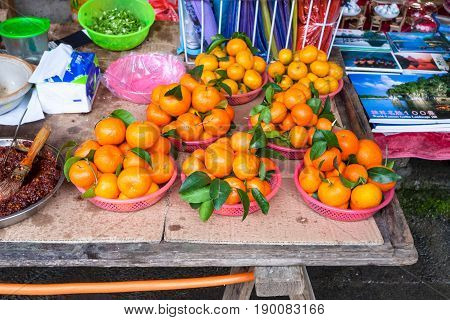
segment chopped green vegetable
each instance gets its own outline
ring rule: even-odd
[[[103,11],[99,17],[94,18],[94,22],[91,27],[91,29],[97,32],[110,35],[123,35],[136,32],[142,29],[144,26],[135,15],[132,14],[129,10],[123,9],[118,9],[116,8],[111,10]]]

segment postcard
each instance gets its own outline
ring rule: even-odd
[[[448,64],[444,58],[441,54],[421,53],[410,53],[404,52],[402,53],[395,53],[396,58],[404,72],[405,73],[444,73],[448,72],[449,68]]]
[[[392,72],[401,73],[402,70],[401,67],[392,53],[393,52],[381,52],[359,51],[350,50],[346,51],[341,51],[342,55],[346,69],[346,70],[351,71],[360,71],[383,72]]]

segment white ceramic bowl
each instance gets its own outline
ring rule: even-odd
[[[23,60],[13,56],[4,54],[0,54],[0,77],[0,115],[9,112],[19,105],[25,95],[33,85],[27,82],[33,72],[32,66]]]

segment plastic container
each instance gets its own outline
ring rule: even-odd
[[[209,139],[198,141],[182,141],[179,139],[171,138],[171,137],[167,139],[169,139],[172,145],[179,151],[185,152],[187,153],[191,153],[197,149],[205,149],[211,144],[220,138],[221,137],[214,137]]]
[[[145,0],[129,0],[125,1],[121,0],[90,0],[82,5],[78,12],[78,19],[81,26],[86,29],[90,37],[94,43],[103,48],[113,51],[122,51],[134,48],[143,42],[146,38],[149,32],[150,26],[155,22],[155,13],[153,7]],[[98,17],[103,11],[111,10],[116,8],[128,10],[140,20],[145,25],[142,29],[136,32],[124,35],[108,35],[100,33],[89,28],[93,23],[94,18]]]
[[[395,188],[383,193],[383,200],[378,206],[368,209],[361,210],[341,209],[335,207],[329,206],[311,197],[308,193],[304,191],[300,185],[298,178],[303,166],[303,161],[297,167],[295,171],[294,177],[294,181],[297,188],[306,204],[313,210],[323,216],[334,220],[347,222],[365,220],[373,216],[377,212],[389,204],[392,200],[395,193]]]
[[[263,81],[262,86],[259,88],[255,90],[251,91],[247,93],[234,95],[230,96],[227,96],[228,103],[233,106],[246,104],[247,103],[252,101],[258,97],[262,90],[262,88],[268,81],[268,76],[266,72],[265,71],[262,75]]]
[[[50,27],[50,20],[45,18],[31,17],[15,17],[0,23],[0,35],[3,39],[7,52],[11,55],[20,57],[32,63],[38,63],[43,55],[44,51],[48,50],[48,31]]]
[[[110,199],[99,197],[88,198],[89,201],[98,207],[105,210],[115,212],[132,212],[141,210],[149,207],[153,205],[163,198],[163,197],[174,183],[177,177],[178,172],[177,170],[177,166],[174,160],[171,158],[174,168],[174,172],[170,180],[163,186],[157,191],[151,194],[141,197],[133,199],[125,200],[114,199]],[[85,189],[77,187],[77,188],[81,193],[85,193]]]
[[[243,204],[239,203],[234,205],[229,205],[225,204],[218,210],[214,210],[215,214],[226,216],[243,216],[244,210],[242,205]],[[281,187],[282,179],[280,172],[278,168],[276,168],[274,173],[271,178],[270,183],[272,190],[266,197],[266,200],[270,202],[270,201],[277,193]],[[251,201],[249,208],[249,214],[256,212],[260,209],[256,201]],[[181,179],[183,182],[186,178],[186,175],[182,173],[181,175]]]
[[[186,71],[184,64],[179,58],[173,55],[164,53],[150,53],[146,54],[131,54],[120,58],[111,63],[102,77],[102,81],[110,91],[121,99],[125,99],[138,104],[149,104],[151,101],[151,94],[154,88],[159,85],[165,85],[177,82]]]

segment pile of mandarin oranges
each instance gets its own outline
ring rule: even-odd
[[[362,210],[377,207],[383,201],[383,193],[388,191],[395,187],[396,181],[401,178],[392,169],[393,163],[383,163],[383,156],[381,150],[374,140],[364,139],[358,139],[351,130],[341,129],[334,133],[321,131],[330,137],[337,137],[337,144],[330,146],[319,139],[305,153],[302,170],[297,178],[302,189],[309,194],[326,205],[342,209]]]
[[[231,192],[226,200],[225,204],[233,205],[241,202],[237,189],[239,189],[247,193],[251,202],[255,200],[250,189],[257,189],[265,198],[272,190],[269,180],[271,175],[263,175],[266,177],[260,178],[261,166],[264,165],[264,172],[270,172],[276,170],[276,165],[272,159],[256,156],[256,149],[250,148],[250,144],[252,140],[252,134],[238,130],[229,137],[224,137],[209,145],[205,150],[201,149],[197,149],[184,160],[182,164],[182,172],[187,176],[199,171],[206,173],[211,180],[218,179],[222,179],[229,184],[231,188]]]
[[[266,63],[263,58],[253,54],[255,51],[246,35],[242,35],[230,39],[220,38],[213,42],[206,52],[198,55],[195,60],[195,66],[203,66],[203,71],[201,75],[201,81],[205,84],[209,85],[216,84],[225,84],[227,90],[222,90],[230,95],[243,94],[261,88],[264,82],[263,75],[266,70]]]
[[[232,122],[234,118],[234,109],[227,102],[223,93],[218,90],[215,86],[210,86],[200,83],[188,73],[182,76],[180,83],[157,86],[152,93],[152,101],[147,107],[147,120],[152,122],[161,128],[162,133],[166,133],[170,131],[176,132],[176,136],[184,141],[203,141],[223,136],[229,131]]]
[[[338,82],[343,76],[343,69],[337,64],[333,62],[327,61],[327,54],[323,51],[318,49],[312,45],[306,45],[303,49],[294,52],[289,49],[284,49],[280,50],[277,60],[269,64],[268,69],[269,76],[285,90],[303,86],[309,88],[311,83],[320,95],[327,95],[337,90],[339,86]]]
[[[65,170],[68,170],[66,177],[77,187],[86,190],[85,197],[87,198],[96,196],[109,199],[119,199],[124,200],[138,198],[158,191],[162,185],[168,182],[173,175],[175,170],[174,163],[169,155],[171,144],[167,138],[162,136],[159,127],[152,122],[144,121],[135,121],[127,125],[122,119],[110,116],[98,122],[94,130],[95,140],[87,140],[80,144],[71,157],[66,160]]]

